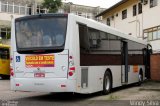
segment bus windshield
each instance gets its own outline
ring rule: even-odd
[[[53,17],[41,16],[43,17],[39,17],[27,18],[23,19],[15,20],[15,25],[16,31],[15,33],[16,35],[17,51],[37,50],[47,50],[64,49],[65,37],[66,37],[67,17],[57,17],[51,16]]]
[[[0,48],[0,59],[5,59],[5,60],[9,59],[9,49],[5,48]]]

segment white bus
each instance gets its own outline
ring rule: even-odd
[[[147,46],[146,42],[125,34],[119,31],[104,24],[91,20],[78,16],[71,14],[43,14],[39,15],[27,16],[24,17],[13,19],[12,24],[11,51],[11,89],[15,91],[27,91],[50,92],[73,92],[85,94],[101,91],[105,94],[108,94],[111,90],[113,88],[129,84],[138,82],[142,82],[145,77],[145,67],[148,67],[146,62]]]

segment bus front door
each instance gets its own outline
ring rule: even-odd
[[[143,57],[144,55],[143,60],[145,67],[145,76],[148,80],[149,79],[151,78],[150,73],[150,56],[152,53],[152,46],[148,44],[147,47],[148,48],[143,49]]]
[[[121,69],[121,80],[122,84],[127,84],[128,82],[128,43],[126,41],[122,41],[121,48],[122,64]]]

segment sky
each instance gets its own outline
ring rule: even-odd
[[[61,0],[64,2],[72,2],[73,4],[77,4],[91,6],[95,7],[100,6],[102,8],[108,8],[120,1],[122,0]]]

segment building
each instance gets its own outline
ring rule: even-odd
[[[42,8],[41,5],[40,6],[42,0],[0,0],[0,33],[1,43],[8,44],[10,44],[11,28],[11,18],[14,17],[19,17],[27,15],[32,15],[42,13],[46,13],[47,11],[47,10]]]
[[[124,32],[130,36],[134,36],[138,38],[147,40],[149,44],[153,45],[152,46],[153,52],[155,54],[160,53],[160,15],[158,14],[160,9],[160,0],[121,0],[121,1],[107,9],[97,15],[97,17],[101,16],[103,17],[103,21],[102,22],[110,26],[118,29]],[[154,55],[156,56],[151,56],[151,75],[152,79],[156,79],[160,80],[160,68],[158,64],[156,64],[160,62],[160,59],[158,55]]]
[[[70,2],[66,3],[63,3],[63,4],[59,10],[57,11],[60,13],[72,13],[76,15],[91,19],[99,21],[102,21],[102,18],[100,17],[94,17],[97,15],[101,12],[105,10],[104,8],[100,8],[99,6],[97,7],[86,6],[82,5],[74,4]]]

